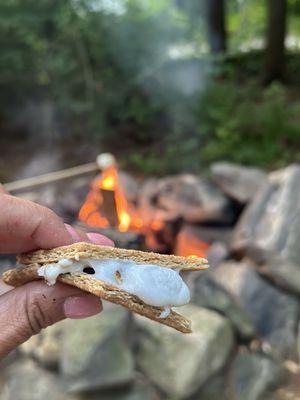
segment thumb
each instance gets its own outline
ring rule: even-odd
[[[101,311],[102,307],[100,299],[93,295],[81,291],[80,289],[59,283],[54,286],[48,286],[43,282],[36,281],[14,289],[0,296],[0,358],[7,354],[16,347],[44,328],[67,317],[72,318],[82,318],[94,315]]]

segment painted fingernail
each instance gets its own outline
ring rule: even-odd
[[[102,304],[99,298],[91,294],[85,294],[81,296],[76,296],[70,297],[66,299],[63,306],[64,310],[64,313],[67,318],[75,319],[79,319],[89,317],[97,314],[102,311]]]
[[[87,236],[88,238],[92,243],[107,246],[114,246],[114,242],[110,239],[103,235],[96,233],[90,232],[92,233],[87,233]]]
[[[65,224],[65,226],[71,236],[75,243],[76,242],[87,241],[87,237],[86,237],[85,233],[80,234],[75,228],[68,224]]]

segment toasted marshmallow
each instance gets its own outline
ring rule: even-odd
[[[190,293],[188,288],[177,271],[172,269],[150,264],[138,264],[132,261],[128,261],[116,259],[96,260],[92,259],[70,260],[62,259],[59,262],[42,266],[38,271],[39,275],[44,277],[49,285],[55,284],[57,277],[61,274],[71,272],[80,272],[89,275],[94,279],[107,283],[136,296],[145,303],[152,306],[165,307],[165,310],[161,313],[161,318],[166,318],[170,311],[170,307],[175,306],[180,306],[186,304],[190,301]]]

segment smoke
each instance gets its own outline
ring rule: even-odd
[[[144,27],[139,20],[134,27],[132,22],[123,23],[111,25],[108,32],[112,39],[114,59],[121,69],[130,70],[134,71],[133,79],[133,83],[137,83],[149,91],[147,84],[148,79],[154,78],[163,91],[169,90],[185,97],[193,95],[198,92],[203,91],[206,86],[210,68],[208,60],[203,63],[203,51],[205,51],[193,37],[188,27],[183,27],[179,16],[174,15],[167,9],[162,8],[160,12],[150,14],[150,2],[145,1],[141,2],[146,10],[148,5],[148,25],[144,22]],[[140,32],[141,38],[136,35],[140,23],[144,31]],[[201,15],[199,15],[199,25],[201,25]],[[189,22],[185,20],[185,25],[188,26]],[[126,11],[130,14],[130,9]]]
[[[77,13],[77,17],[90,22],[81,32],[78,25],[74,26],[74,40],[79,43],[80,52],[74,56],[78,59],[59,59],[55,53],[53,62],[50,57],[44,60],[46,81],[40,98],[28,94],[27,99],[14,114],[11,123],[16,129],[27,131],[32,149],[29,163],[17,173],[20,178],[58,169],[66,164],[55,144],[58,140],[81,135],[88,141],[93,139],[92,133],[99,136],[105,132],[106,126],[101,121],[109,111],[113,119],[124,118],[124,114],[130,114],[131,110],[121,109],[127,99],[127,92],[131,96],[130,87],[140,89],[150,100],[150,108],[155,109],[157,104],[167,113],[166,118],[179,126],[181,121],[188,121],[189,125],[193,126],[193,103],[197,95],[204,91],[209,80],[210,64],[206,61],[201,61],[199,55],[199,46],[189,32],[189,24],[175,8],[170,7],[170,1],[86,0],[74,0],[67,4]],[[96,25],[101,25],[97,41],[93,43],[95,32],[87,36],[88,29],[92,32]],[[65,68],[63,82],[61,76],[55,77],[57,65]],[[50,43],[57,39],[55,35],[48,38],[50,46],[59,48],[60,42]],[[91,97],[85,96],[84,83],[88,88],[87,92],[92,93]],[[163,136],[170,134],[167,130],[158,134]],[[52,75],[47,76],[47,70],[53,68]],[[65,51],[67,55],[74,54],[66,47]],[[134,110],[136,118],[139,118],[139,110]],[[99,66],[103,72],[103,76],[99,75]],[[72,49],[76,54],[76,46]],[[108,64],[101,65],[102,61]]]
[[[91,11],[100,12],[107,14],[123,15],[126,11],[126,1],[124,0],[91,0],[87,3],[88,7]],[[74,1],[75,5],[76,7],[76,1],[75,3]]]
[[[163,68],[163,82],[167,90],[168,89],[174,91],[185,98],[203,92],[207,84],[207,80],[209,71],[209,66],[201,63],[199,60],[175,60],[174,65],[170,65]]]
[[[153,105],[160,104],[167,113],[166,117],[178,125],[179,120],[189,120],[192,127],[194,121],[193,104],[197,96],[202,94],[209,81],[211,66],[207,57],[203,61],[203,48],[200,48],[197,38],[193,37],[187,15],[185,21],[182,21],[182,15],[170,10],[169,6],[163,7],[157,12],[151,12],[150,2],[143,1],[144,12],[148,17],[140,21],[131,21],[130,16],[131,10],[127,8],[127,16],[122,17],[122,22],[110,25],[107,31],[107,35],[110,39],[112,44],[112,54],[114,61],[129,77],[129,82],[124,82],[124,86],[132,84],[138,86],[151,100]],[[199,25],[201,26],[201,14],[199,14]],[[164,131],[164,135],[169,133]],[[139,24],[141,28],[139,33]]]
[[[44,144],[51,144],[55,139],[59,138],[59,134],[61,130],[58,117],[58,111],[54,102],[49,99],[36,99],[28,98],[21,108],[15,114],[14,124],[17,129],[21,128],[28,133],[28,137],[34,139],[38,138],[39,142]]]
[[[17,171],[17,175],[18,179],[21,179],[38,175],[58,170],[62,167],[61,158],[61,154],[59,148],[56,148],[54,152],[50,147],[49,150],[37,150],[32,154],[31,154],[29,159],[27,163],[26,163]]]

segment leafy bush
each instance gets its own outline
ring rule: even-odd
[[[265,89],[254,83],[241,87],[231,82],[219,82],[211,85],[200,101],[197,114],[198,118],[198,135],[205,138],[203,146],[200,150],[201,155],[206,162],[222,159],[269,168],[277,167],[296,160],[298,156],[297,148],[300,138],[300,127],[299,120],[300,102],[289,101],[286,90],[283,86],[275,84]],[[203,104],[206,105],[203,111]]]
[[[168,47],[174,41],[184,35],[185,29],[179,19],[169,7],[167,1],[151,1],[151,6],[147,7],[141,2],[127,0],[125,9],[119,13],[101,9],[102,2],[97,3],[86,0],[55,2],[51,0],[44,0],[40,2],[15,0],[0,0],[0,32],[2,47],[2,54],[0,62],[0,120],[15,120],[14,115],[22,113],[28,103],[38,105],[47,102],[52,104],[57,121],[56,126],[61,128],[56,136],[76,135],[114,139],[126,131],[128,136],[145,143],[150,140],[161,112],[161,105],[149,99],[144,83],[150,74],[164,63]],[[27,117],[27,126],[34,123]],[[37,111],[35,117],[40,118]]]
[[[288,89],[278,84],[265,88],[255,81],[239,85],[232,79],[223,80],[214,78],[203,93],[197,95],[193,109],[189,111],[186,106],[186,120],[176,118],[169,127],[168,134],[161,138],[159,142],[140,151],[133,151],[126,157],[127,165],[131,165],[145,173],[161,175],[168,173],[174,173],[186,170],[193,171],[205,170],[211,161],[225,160],[248,165],[255,165],[267,169],[278,168],[293,162],[300,161],[298,148],[300,141],[300,103],[296,96],[292,97]]]

